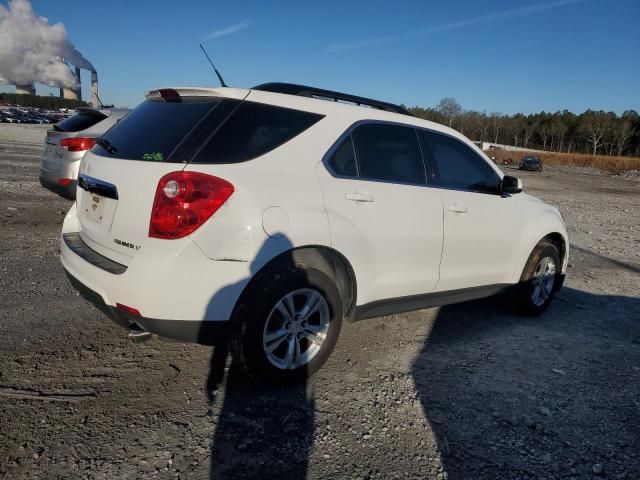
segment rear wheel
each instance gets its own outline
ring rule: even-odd
[[[248,375],[262,381],[278,384],[302,381],[315,373],[325,362],[330,355],[338,339],[342,320],[342,301],[336,286],[328,276],[319,270],[294,266],[285,273],[265,273],[254,279],[247,292],[234,320],[234,333],[230,344],[234,357]]]
[[[523,313],[530,315],[538,315],[545,311],[551,302],[555,293],[561,284],[559,276],[561,267],[559,249],[551,242],[543,241],[538,244],[532,252],[525,267],[520,281],[515,290],[515,306]]]

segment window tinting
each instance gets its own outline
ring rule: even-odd
[[[96,154],[115,158],[135,160],[166,161],[173,150],[205,115],[221,103],[219,99],[208,97],[182,97],[180,102],[166,102],[161,99],[150,99],[145,101],[128,114],[103,136],[114,149],[111,153],[97,143],[92,150]]]
[[[377,124],[365,124],[356,128],[353,133],[355,144],[360,177],[364,179],[382,180],[401,183],[426,184],[426,180],[423,162],[416,134],[414,129],[395,125]]]
[[[498,185],[498,177],[494,170],[482,158],[461,142],[450,137],[429,132],[424,132],[426,143],[429,144],[438,174],[438,184],[444,187],[482,192],[496,192]]]
[[[301,133],[324,117],[317,114],[269,105],[245,101],[240,106],[209,141],[194,159],[194,163],[234,163],[246,161],[261,156],[287,142]]]
[[[342,143],[334,153],[328,163],[334,172],[339,175],[357,177],[357,170],[355,156],[351,136],[349,135]]]
[[[55,125],[54,129],[58,131],[69,132],[78,132],[86,129],[96,124],[106,118],[106,115],[96,111],[97,112],[85,113],[80,113],[72,116]]]

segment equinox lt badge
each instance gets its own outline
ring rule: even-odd
[[[139,245],[135,245],[131,243],[117,239],[112,240],[117,244],[128,248],[134,249],[137,251],[139,251],[141,247]]]

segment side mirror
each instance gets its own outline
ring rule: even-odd
[[[501,194],[516,194],[522,192],[523,188],[522,181],[515,177],[505,175],[502,180],[501,185]]]

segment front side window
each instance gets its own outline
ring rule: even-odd
[[[354,141],[360,179],[379,180],[397,183],[426,184],[426,177],[420,148],[414,128],[385,124],[365,124],[357,127],[353,132],[352,136]]]
[[[437,182],[441,187],[487,193],[494,193],[498,192],[499,177],[486,161],[461,142],[449,136],[428,132],[422,132],[426,144],[430,147],[431,157],[437,170]]]

